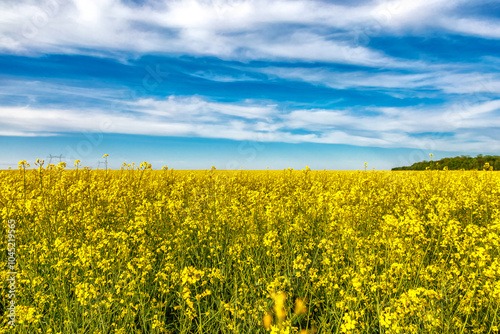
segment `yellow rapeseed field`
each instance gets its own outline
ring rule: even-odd
[[[282,170],[278,171],[194,171],[152,170],[148,162],[136,167],[124,164],[122,170],[91,170],[81,167],[77,160],[77,169],[66,169],[64,164],[44,166],[39,162],[33,166],[21,161],[19,170],[0,171],[1,246],[8,249],[7,221],[15,221],[15,330],[9,326],[9,270],[6,250],[2,254],[2,333],[391,333],[497,333],[499,324],[500,288],[499,234],[500,228],[500,173],[493,171],[423,171],[419,172]]]

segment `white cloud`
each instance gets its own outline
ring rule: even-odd
[[[283,113],[274,105],[249,101],[245,103],[220,103],[207,101],[199,97],[172,97],[163,100],[143,99],[131,103],[129,112],[112,112],[100,110],[40,109],[25,107],[0,107],[0,135],[19,135],[30,136],[34,134],[51,135],[63,132],[84,132],[134,134],[160,136],[182,136],[277,142],[301,142],[342,144],[377,147],[397,147],[418,148],[427,147],[440,150],[457,151],[462,150],[481,151],[485,146],[494,149],[500,148],[500,140],[493,134],[500,129],[500,99],[468,105],[448,105],[436,107],[404,108],[373,108],[370,113],[359,110],[298,109]]]
[[[228,75],[221,74],[211,71],[197,71],[193,73],[189,73],[191,76],[200,78],[212,81],[221,82],[226,82],[251,81],[255,81],[259,80],[244,74]]]
[[[130,109],[136,111],[152,115],[168,117],[185,121],[197,118],[214,119],[219,115],[234,116],[249,119],[258,119],[267,118],[273,115],[276,111],[276,105],[254,105],[250,101],[244,101],[244,105],[237,104],[209,102],[199,97],[183,97],[169,96],[166,100],[142,99],[135,102],[129,103]]]
[[[454,18],[445,18],[441,19],[441,26],[446,29],[453,32],[464,35],[468,35],[494,39],[500,39],[500,23],[497,21],[481,20],[473,18],[460,18],[456,17]]]
[[[464,73],[464,69],[459,67],[460,72],[448,70],[442,66],[430,66],[430,68],[417,73],[406,74],[393,71],[389,71],[374,73],[363,71],[334,71],[323,68],[279,67],[266,67],[258,70],[263,73],[286,79],[307,82],[312,84],[325,86],[337,89],[376,89],[380,91],[389,90],[402,90],[401,94],[415,94],[414,90],[434,90],[448,94],[457,94],[500,93],[500,74],[476,72],[472,69]]]
[[[78,132],[87,132],[137,134],[160,136],[194,136],[239,139],[252,139],[263,130],[267,131],[264,125],[276,111],[276,106],[263,104],[259,105],[249,102],[241,104],[217,103],[206,101],[197,97],[171,97],[165,100],[142,99],[128,104],[129,112],[112,112],[95,109],[80,110],[21,107],[0,107],[0,134],[8,135],[13,133],[29,135],[34,132],[45,133]]]
[[[278,59],[335,62],[379,66],[397,67],[408,66],[409,62],[394,59],[363,45],[352,34],[364,34],[375,36],[387,30],[399,32],[421,30],[429,27],[493,38],[500,37],[500,31],[497,23],[471,18],[453,18],[454,9],[463,1],[428,0],[415,2],[407,0],[391,1],[374,1],[356,6],[346,6],[317,1],[303,0],[287,1],[283,0],[269,1],[229,0],[197,1],[193,0],[153,1],[148,6],[129,6],[118,0],[66,0],[42,2],[25,0],[17,2],[1,2],[0,51],[19,53],[91,53],[112,54],[117,52],[150,53],[160,52],[202,55],[211,55],[226,59]]]

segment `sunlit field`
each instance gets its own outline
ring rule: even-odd
[[[0,239],[3,250],[8,248],[8,220],[15,220],[15,323],[15,331],[9,325],[9,272],[7,251],[2,252],[2,332],[31,333],[409,333],[497,333],[499,324],[500,288],[499,238],[500,222],[500,173],[493,171],[421,171],[417,172],[284,170],[278,171],[198,171],[152,170],[147,162],[134,169],[126,165],[120,170],[65,169],[63,165],[46,167],[21,165],[21,169],[0,171],[0,205],[3,227]]]

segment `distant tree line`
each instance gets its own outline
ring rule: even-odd
[[[393,170],[424,170],[428,169],[439,170],[480,170],[484,169],[491,170],[500,170],[500,156],[484,155],[480,154],[476,157],[472,157],[464,155],[458,156],[451,158],[445,158],[435,161],[425,161],[417,162],[409,166],[397,167],[391,169]]]

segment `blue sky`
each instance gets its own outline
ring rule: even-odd
[[[119,168],[122,162],[149,162],[158,169],[165,165],[178,169],[205,169],[214,165],[220,169],[303,168],[307,165],[314,169],[362,169],[364,161],[377,169],[387,169],[425,159],[459,155],[500,154],[500,1],[415,1],[283,1],[211,0],[91,1],[87,0],[9,1],[0,2],[0,168],[15,167],[19,160],[33,160],[61,154],[68,163],[80,158],[86,166],[97,167],[104,153],[109,154],[110,167]]]

